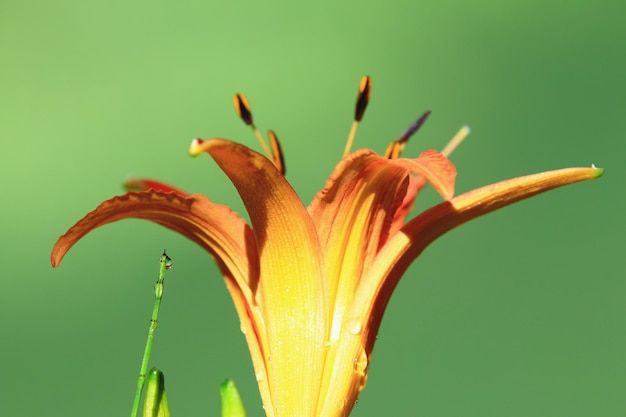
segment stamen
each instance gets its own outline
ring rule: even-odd
[[[396,142],[403,143],[407,141],[424,123],[431,113],[431,111],[426,111],[396,140]]]
[[[243,94],[238,93],[234,96],[233,101],[234,106],[236,111],[239,116],[244,122],[247,125],[251,126],[254,133],[262,147],[265,153],[268,158],[272,159],[272,155],[269,148],[266,143],[265,140],[260,133],[253,122],[253,120],[249,104],[246,98]]]
[[[282,150],[281,146],[276,135],[274,131],[268,130],[268,135],[272,151],[273,157],[274,155],[273,161],[275,165],[284,177],[286,171]]]
[[[362,118],[369,102],[371,91],[371,78],[368,76],[363,76],[361,80],[359,89],[359,93],[356,104],[355,113],[355,121],[359,122]]]
[[[355,137],[358,125],[362,118],[369,102],[372,82],[370,76],[363,76],[361,80],[355,108],[355,116],[344,151],[344,157],[349,154]]]
[[[417,132],[417,131],[424,123],[429,116],[431,112],[430,111],[426,111],[397,139],[390,144],[386,150],[384,154],[385,158],[394,159],[399,158],[401,153],[405,148],[410,137]]]
[[[253,121],[251,112],[249,104],[246,98],[243,94],[238,93],[234,96],[233,101],[234,106],[237,113],[242,120],[248,125],[252,125]]]
[[[469,134],[471,129],[467,126],[463,126],[455,135],[449,142],[441,152],[447,158]]]
[[[404,144],[397,141],[394,141],[389,144],[384,154],[384,157],[390,159],[397,159],[400,155],[402,151],[404,148]]]
[[[354,120],[352,124],[351,128],[347,141],[344,151],[343,157],[347,156],[350,152],[356,133],[358,125],[358,121]]]

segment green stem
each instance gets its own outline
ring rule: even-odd
[[[146,377],[148,364],[155,332],[158,322],[158,315],[164,288],[164,284],[165,272],[171,268],[171,260],[164,250],[163,254],[160,258],[160,265],[159,276],[154,288],[155,296],[155,300],[149,328],[148,336],[139,374],[135,396],[131,413],[131,417],[137,417],[141,394]]]

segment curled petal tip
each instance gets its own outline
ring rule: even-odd
[[[190,145],[189,150],[189,154],[190,156],[195,157],[202,153],[205,149],[201,146],[204,142],[202,139],[198,138],[194,139],[193,139]]]
[[[573,168],[561,170],[562,171],[567,171],[571,172],[570,175],[571,178],[575,178],[577,179],[570,182],[576,182],[586,180],[593,180],[602,177],[604,173],[604,168],[600,168],[593,164],[592,163],[591,167],[577,168]]]
[[[57,268],[61,262],[64,256],[67,252],[71,246],[66,244],[65,242],[61,242],[61,239],[59,239],[54,246],[50,256],[50,260],[52,268]]]
[[[604,169],[602,168],[596,167],[596,165],[592,163],[591,167],[594,171],[595,174],[594,178],[598,178],[604,175]]]

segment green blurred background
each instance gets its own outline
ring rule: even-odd
[[[472,135],[452,157],[458,169],[458,192],[511,177],[562,167],[598,165],[607,169],[602,179],[557,190],[465,225],[440,239],[422,255],[407,273],[388,307],[370,369],[368,385],[354,410],[353,416],[622,416],[626,414],[626,305],[624,127],[626,83],[626,3],[615,1],[526,1],[232,2],[58,1],[3,1],[0,5],[1,250],[0,325],[0,416],[120,416],[129,412],[146,335],[159,256],[164,246],[175,262],[169,275],[152,362],[165,371],[171,408],[175,416],[219,416],[218,386],[227,376],[236,379],[251,417],[263,415],[247,348],[221,277],[209,256],[186,239],[148,222],[129,220],[97,230],[75,246],[56,271],[49,266],[49,251],[58,236],[103,200],[121,192],[121,181],[133,175],[159,178],[192,192],[200,192],[243,213],[242,205],[231,184],[208,157],[189,159],[186,151],[191,138],[221,136],[259,147],[250,131],[235,116],[230,100],[235,92],[247,93],[258,126],[277,130],[287,158],[288,178],[306,203],[319,190],[343,151],[361,75],[373,76],[372,100],[355,144],[381,151],[425,109],[434,111],[429,121],[412,141],[406,155],[443,146],[462,124],[471,125]],[[429,189],[417,210],[440,201]]]

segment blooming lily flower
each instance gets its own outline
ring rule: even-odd
[[[479,188],[454,197],[456,169],[447,158],[451,147],[442,152],[426,151],[416,158],[400,158],[408,138],[428,116],[428,111],[381,156],[370,150],[350,151],[356,128],[366,108],[371,89],[371,80],[364,76],[358,94],[355,119],[344,156],[309,206],[305,207],[284,176],[284,163],[276,135],[270,131],[270,146],[266,145],[254,124],[247,100],[241,94],[235,95],[235,106],[241,118],[251,126],[265,149],[267,157],[243,145],[224,139],[194,140],[189,151],[194,156],[206,152],[213,158],[238,190],[250,217],[250,225],[226,206],[216,204],[201,194],[189,194],[162,183],[146,180],[129,181],[129,186],[140,189],[106,201],[69,229],[56,243],[51,255],[51,265],[57,266],[69,248],[88,232],[105,224],[128,218],[147,219],[178,232],[199,244],[212,255],[222,273],[235,305],[248,344],[267,416],[348,416],[365,384],[375,339],[387,303],[397,283],[412,261],[434,240],[456,226],[505,206],[560,186],[601,176],[604,170],[593,167],[563,169],[516,178]],[[419,190],[429,182],[445,201],[406,221]],[[463,129],[452,142],[459,142],[468,132]]]

